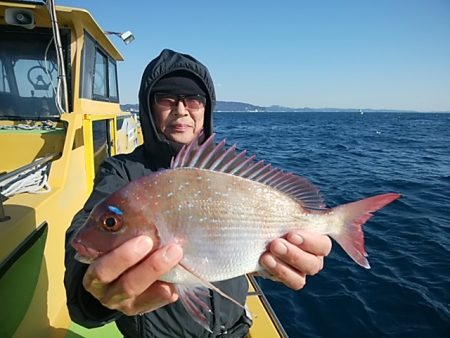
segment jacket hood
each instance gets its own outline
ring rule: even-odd
[[[208,70],[204,65],[190,55],[179,53],[165,48],[158,57],[154,59],[149,63],[144,71],[139,92],[139,114],[144,143],[143,143],[146,165],[154,170],[161,168],[168,168],[171,158],[177,154],[181,146],[162,137],[158,132],[155,126],[153,115],[151,111],[150,96],[153,86],[163,77],[173,72],[183,71],[191,73],[195,76],[204,87],[207,101],[205,106],[204,127],[204,133],[206,138],[210,136],[213,130],[212,114],[216,101],[215,92],[213,82]]]

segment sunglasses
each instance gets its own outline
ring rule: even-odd
[[[154,101],[156,104],[166,108],[172,108],[178,105],[179,102],[181,101],[187,109],[193,109],[197,110],[205,107],[206,102],[206,98],[202,95],[198,94],[194,95],[176,95],[164,93],[154,93]]]

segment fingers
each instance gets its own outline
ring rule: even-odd
[[[106,303],[113,304],[124,299],[128,299],[136,297],[143,293],[164,274],[168,272],[176,266],[182,257],[182,249],[177,245],[170,245],[157,250],[141,262],[131,268],[116,281],[108,290],[104,296],[104,300]]]
[[[323,267],[323,257],[315,255],[303,250],[284,239],[279,238],[273,241],[270,245],[269,249],[272,254],[281,261],[295,269],[308,275],[314,275],[318,273]]]
[[[90,265],[86,272],[83,280],[83,284],[86,290],[90,292],[95,296],[102,296],[103,289],[103,285],[109,284],[115,280],[131,266],[137,263],[151,251],[153,247],[153,243],[150,237],[144,236],[140,236],[130,240],[103,256],[99,258]]]
[[[84,287],[106,307],[118,310],[128,315],[132,315],[153,310],[176,300],[178,296],[174,285],[157,280],[176,266],[183,256],[182,248],[175,244],[162,247],[154,251],[149,255],[153,248],[152,240],[144,235],[130,240],[114,250],[96,260],[88,269],[83,280]]]
[[[306,231],[294,231],[289,233],[283,238],[276,239],[269,244],[268,251],[262,255],[260,262],[262,266],[266,268],[267,272],[286,285],[297,290],[305,286],[306,280],[306,275],[314,275],[323,269],[324,261],[324,256],[328,255],[331,249],[331,241],[328,236]]]
[[[287,240],[302,249],[312,254],[319,256],[325,256],[329,255],[332,247],[332,243],[329,237],[325,235],[318,234],[310,231],[303,230],[301,231],[293,231],[288,233],[286,237]]]
[[[298,290],[304,287],[306,283],[306,274],[292,268],[279,259],[275,257],[270,253],[264,253],[261,258],[261,263],[266,269],[272,280],[279,281],[291,288],[295,290]]]
[[[175,285],[159,281],[158,281],[150,285],[148,289],[137,297],[126,298],[116,302],[112,302],[109,308],[118,310],[128,316],[136,315],[153,311],[170,303],[175,302],[178,298],[178,294]]]

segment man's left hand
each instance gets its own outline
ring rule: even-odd
[[[324,261],[324,257],[330,253],[332,244],[328,236],[304,230],[300,231],[291,231],[285,237],[276,239],[271,242],[268,247],[268,251],[263,254],[260,259],[261,264],[273,280],[278,280],[294,290],[302,289],[306,283],[306,276],[311,276],[316,274],[323,269]]]

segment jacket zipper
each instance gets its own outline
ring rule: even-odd
[[[138,315],[137,318],[137,325],[138,337],[144,337],[144,322],[145,316],[141,315]]]

